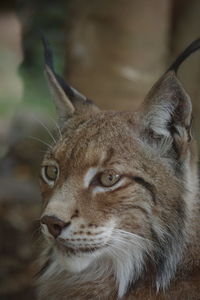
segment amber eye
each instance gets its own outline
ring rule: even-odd
[[[56,180],[58,176],[58,171],[59,173],[58,167],[54,165],[46,165],[48,166],[43,166],[42,169],[42,176],[45,182],[50,185],[54,184],[54,183]]]
[[[120,178],[120,175],[118,174],[113,170],[107,170],[103,172],[100,176],[100,182],[103,186],[107,187],[111,187],[112,186],[118,182]]]

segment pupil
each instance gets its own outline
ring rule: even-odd
[[[112,181],[113,179],[113,177],[110,173],[109,177],[109,181]]]

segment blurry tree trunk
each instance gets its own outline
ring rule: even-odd
[[[69,82],[92,99],[103,108],[107,109],[111,108],[120,109],[133,109],[140,103],[155,80],[160,76],[164,69],[167,60],[170,22],[170,1],[166,0],[142,0],[138,1],[134,0],[92,0],[75,0],[67,2],[67,11],[68,18],[66,26],[67,38],[66,71],[65,75]]]

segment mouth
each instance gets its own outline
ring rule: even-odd
[[[104,249],[107,245],[108,244],[96,243],[89,244],[83,243],[74,243],[63,239],[59,239],[55,241],[55,244],[56,248],[64,254],[73,255],[75,255],[83,253],[92,253],[102,249],[103,247]]]

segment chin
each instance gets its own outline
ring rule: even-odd
[[[101,256],[103,252],[103,248],[87,248],[75,249],[59,245],[54,248],[55,255],[55,259],[62,269],[70,273],[79,273],[87,269]]]

